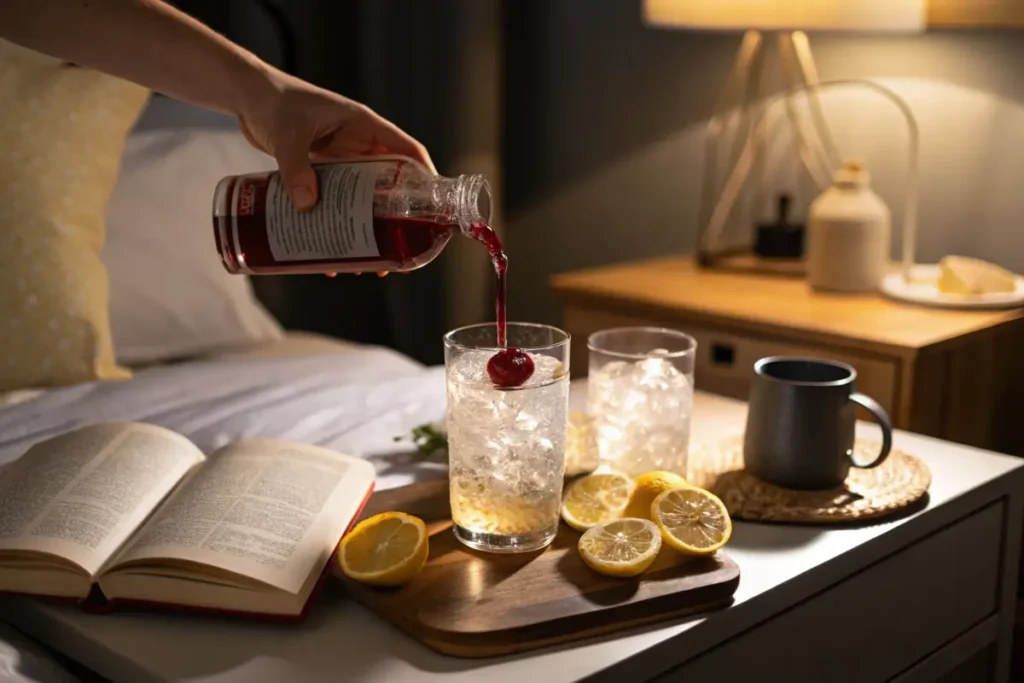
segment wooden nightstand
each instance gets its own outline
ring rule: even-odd
[[[965,444],[1024,456],[1024,311],[951,311],[901,305],[874,295],[828,295],[811,292],[805,281],[792,278],[732,274],[699,270],[688,257],[673,257],[560,274],[552,279],[552,289],[564,303],[564,327],[573,336],[572,371],[575,378],[586,375],[588,356],[585,339],[601,328],[632,325],[660,325],[687,331],[699,341],[695,383],[699,389],[745,400],[752,364],[757,358],[773,355],[796,355],[840,360],[857,368],[857,389],[872,396],[888,410],[896,427]]]

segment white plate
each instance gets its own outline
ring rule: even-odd
[[[962,309],[1006,309],[1024,306],[1024,277],[1016,277],[1016,290],[1012,292],[972,295],[943,293],[938,290],[937,283],[940,272],[939,265],[915,265],[911,270],[911,282],[905,281],[901,271],[888,274],[883,280],[880,289],[883,294],[895,300],[932,307]]]

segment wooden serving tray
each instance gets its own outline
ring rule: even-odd
[[[349,595],[430,648],[444,654],[472,658],[511,654],[730,605],[739,581],[739,567],[720,552],[711,558],[685,559],[666,547],[649,570],[639,578],[628,579],[605,577],[586,567],[575,549],[580,533],[562,524],[553,545],[541,552],[517,555],[479,553],[462,545],[451,531],[447,480],[416,484],[373,494],[362,517],[394,509],[418,516],[427,523],[430,535],[430,554],[426,566],[412,582],[398,589],[373,588],[343,578]]]

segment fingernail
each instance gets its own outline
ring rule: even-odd
[[[309,209],[313,204],[313,196],[309,189],[304,187],[297,187],[292,190],[292,201],[299,209]]]

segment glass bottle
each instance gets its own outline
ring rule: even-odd
[[[216,187],[213,208],[214,238],[224,266],[230,273],[273,274],[341,273],[415,270],[429,263],[437,257],[453,235],[458,233],[486,243],[497,239],[490,227],[491,199],[489,184],[483,175],[464,175],[452,178],[436,175],[415,161],[402,157],[370,157],[358,160],[315,165],[320,197],[312,210],[300,211],[292,205],[277,171],[224,177]],[[499,252],[501,244],[487,244]]]

